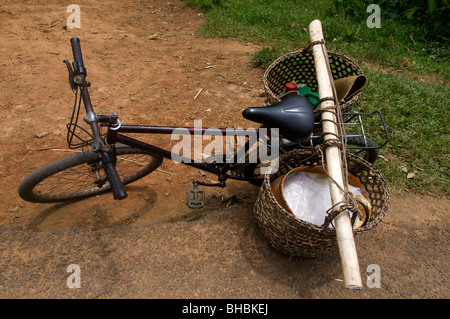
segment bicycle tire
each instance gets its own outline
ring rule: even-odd
[[[351,136],[347,138],[347,150],[369,162],[372,164],[377,160],[378,156],[378,146],[375,142],[368,138],[364,139],[364,137],[360,136]],[[249,180],[250,183],[260,187],[262,183],[262,179],[256,180],[251,178],[255,178],[259,175],[255,173],[260,163],[252,163],[250,164],[242,164],[247,166],[243,169],[242,169],[244,177]],[[294,145],[282,150],[285,152],[287,152],[299,147],[296,145]],[[361,148],[353,150],[348,148],[350,147],[354,147]]]
[[[110,190],[110,186],[107,180],[99,154],[92,151],[86,151],[60,159],[48,164],[38,169],[25,177],[19,186],[18,192],[21,198],[27,201],[39,203],[49,203],[81,199],[104,193]],[[163,160],[162,157],[134,148],[124,145],[116,145],[116,169],[124,185],[131,183],[147,175],[160,166]],[[80,185],[71,185],[72,182]]]

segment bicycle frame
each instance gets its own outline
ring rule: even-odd
[[[178,129],[186,129],[190,135],[203,134],[210,128],[180,127],[152,126],[137,125],[123,125],[118,129],[112,134],[110,129],[108,133],[108,143],[122,143],[163,157],[169,159],[173,159],[173,153],[164,149],[138,140],[119,133],[162,134],[171,134]],[[248,180],[250,179],[228,174],[225,174],[237,164],[248,164],[246,163],[236,163],[239,150],[236,150],[234,154],[233,160],[228,163],[227,162],[222,165],[198,162],[191,158],[180,156],[183,164],[209,172],[219,176],[219,181],[225,180],[228,178],[240,180]],[[246,141],[245,145],[241,146],[241,149],[248,150],[250,146],[250,141]],[[215,129],[225,135],[229,129],[220,128],[222,129]],[[257,129],[255,133],[259,134],[259,129]],[[115,137],[112,135],[117,133]],[[113,140],[109,140],[112,136]],[[245,137],[245,131],[243,135]]]
[[[169,159],[173,160],[173,153],[162,148],[143,142],[120,133],[160,134],[171,134],[178,129],[182,129],[190,135],[203,134],[212,128],[182,127],[154,126],[144,125],[122,125],[118,119],[117,113],[111,116],[100,115],[96,115],[93,109],[88,90],[89,84],[84,81],[80,86],[81,95],[86,112],[85,122],[89,124],[93,133],[93,140],[92,149],[95,151],[103,151],[106,146],[121,143],[133,147],[138,148],[153,154]],[[203,170],[217,175],[220,183],[216,184],[198,183],[205,186],[216,186],[225,187],[224,181],[229,178],[238,180],[253,181],[262,180],[262,177],[256,177],[250,178],[226,173],[238,165],[247,164],[249,163],[237,163],[237,155],[250,148],[250,138],[243,146],[234,152],[233,160],[222,165],[205,163],[196,161],[191,158],[181,157],[183,164]],[[108,130],[105,141],[101,136],[98,125],[107,125]],[[235,129],[223,128],[219,129],[213,128],[225,136],[230,129],[236,131]],[[246,136],[245,130],[241,129],[243,134],[233,133],[237,136]],[[255,129],[255,133],[260,137],[260,129]],[[267,138],[271,138],[270,132]]]

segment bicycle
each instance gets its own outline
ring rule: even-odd
[[[176,129],[191,135],[207,133],[208,128],[155,126],[151,125],[127,125],[121,123],[116,112],[106,115],[97,115],[94,111],[88,90],[91,84],[86,80],[87,74],[78,38],[70,38],[74,60],[71,65],[68,60],[64,60],[68,70],[70,86],[75,95],[75,99],[72,116],[67,128],[67,140],[69,148],[74,149],[89,147],[89,149],[45,165],[25,177],[19,185],[18,192],[21,198],[31,202],[48,203],[79,199],[111,191],[115,200],[123,200],[128,196],[124,186],[149,174],[160,166],[164,158],[173,160],[174,153],[170,151],[130,137],[132,133],[155,134],[172,134]],[[306,98],[299,96],[291,96],[274,105],[247,108],[242,113],[245,118],[261,125],[256,131],[257,136],[265,135],[263,129],[279,128],[278,144],[271,133],[267,134],[257,148],[262,145],[268,149],[270,154],[286,152],[296,148],[315,148],[323,142],[323,138],[316,126],[312,105]],[[218,175],[218,183],[208,183],[194,180],[194,188],[187,192],[188,207],[199,208],[204,206],[205,197],[203,190],[198,190],[196,185],[225,187],[227,179],[246,181],[260,186],[264,178],[259,169],[266,164],[258,159],[251,158],[250,149],[254,146],[248,138],[246,144],[236,148],[232,154],[218,154],[202,162],[195,161],[191,158],[183,158],[182,163]],[[377,159],[378,149],[387,143],[387,131],[381,113],[377,111],[372,113],[349,113],[345,125],[360,127],[362,134],[350,134],[346,136],[348,149],[372,163]],[[386,142],[379,146],[365,134],[362,117],[379,115],[386,135]],[[90,131],[78,125],[82,101],[86,112],[84,120],[89,127]],[[81,138],[76,130],[80,130],[88,135],[88,139]],[[238,154],[244,154],[244,161],[237,161]],[[216,129],[222,134],[226,134],[230,129]],[[106,133],[100,133],[103,128],[107,129]],[[353,119],[359,121],[354,124]]]

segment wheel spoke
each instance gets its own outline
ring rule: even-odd
[[[19,194],[26,200],[37,202],[52,202],[80,198],[101,193],[110,188],[101,162],[95,162],[95,154],[89,153],[79,154],[62,159],[46,166],[34,172],[24,179],[19,188]],[[162,163],[162,158],[134,149],[127,147],[117,147],[116,169],[124,184],[132,182],[148,174],[157,168]],[[100,186],[99,181],[103,181],[101,188]]]

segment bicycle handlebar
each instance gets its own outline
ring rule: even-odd
[[[85,69],[81,50],[80,41],[78,38],[74,37],[70,39],[70,40],[72,47],[73,54],[74,60],[74,67],[77,73],[80,74],[86,75],[86,69]]]
[[[76,75],[81,75],[82,77],[78,83],[83,91],[82,96],[85,108],[87,113],[93,114],[94,118],[93,120],[89,122],[94,135],[94,139],[103,146],[104,144],[101,137],[97,123],[97,118],[93,110],[90,100],[87,86],[84,80],[86,73],[83,60],[80,42],[78,38],[74,37],[70,39],[74,60],[73,64]],[[118,174],[110,154],[103,149],[101,149],[100,154],[101,154],[101,158],[107,178],[109,181],[111,190],[115,199],[121,200],[126,198],[127,194]]]

